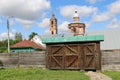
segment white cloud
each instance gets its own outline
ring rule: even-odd
[[[93,22],[86,22],[85,24],[86,28],[90,27],[92,23]]]
[[[17,33],[17,30],[16,29],[12,29],[12,33],[15,34]]]
[[[94,4],[98,2],[105,1],[103,0],[85,0],[91,4]]]
[[[104,13],[97,15],[99,14],[94,14],[93,17],[93,22],[102,22],[110,20],[113,18],[113,15],[109,15],[111,14],[107,12],[105,13]]]
[[[86,17],[90,15],[91,13],[95,13],[97,10],[97,8],[96,7],[88,6],[83,6],[71,5],[67,5],[69,6],[64,6],[60,8],[60,12],[62,16],[69,18],[73,18],[74,11],[77,10],[80,16],[85,16]]]
[[[39,25],[41,28],[45,28],[49,26],[49,23],[50,19],[49,18],[45,18],[45,20],[44,18],[40,24],[39,22]]]
[[[118,0],[108,5],[107,10],[104,12],[99,14],[97,13],[93,15],[93,22],[99,22],[110,21],[114,18],[116,18],[114,17],[118,14],[120,14],[120,0]]]
[[[116,28],[120,27],[120,21],[116,19],[112,19],[111,23],[106,26],[109,28]]]
[[[0,34],[0,40],[3,40],[7,39],[8,35],[7,32],[4,32]],[[9,33],[11,39],[13,39],[15,35],[16,32],[18,32],[14,29],[11,30],[13,31]]]
[[[114,15],[119,14],[120,14],[120,0],[117,0],[117,1],[113,3],[108,6],[109,12]]]
[[[69,22],[68,21],[64,21],[61,25],[60,24],[58,28],[59,32],[64,32],[68,31],[68,26]]]
[[[50,34],[50,30],[48,29],[46,30],[45,30],[44,34],[45,32],[45,36],[46,35]]]
[[[35,22],[34,21],[21,19],[16,19],[16,21],[18,21],[24,28],[29,29]]]
[[[29,23],[28,21],[32,21],[37,19],[39,18],[43,18],[45,15],[46,14],[45,11],[50,9],[50,1],[48,0],[0,0],[0,15],[3,16],[7,17],[8,16],[14,16],[14,18],[16,18],[24,21],[21,21],[25,23],[23,24],[28,24],[26,23],[30,24]]]
[[[98,0],[85,0],[91,4],[95,4]]]

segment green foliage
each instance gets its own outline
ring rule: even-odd
[[[35,35],[39,35],[37,33],[33,32],[29,35],[29,40],[31,40]]]
[[[104,73],[104,74],[112,78],[112,80],[120,80],[120,71],[106,71],[102,73]]]
[[[6,52],[7,50],[7,40],[2,40],[4,41],[0,41],[0,53]]]
[[[6,40],[0,41],[0,53],[6,53],[7,51],[8,42],[7,39]],[[15,44],[21,41],[22,41],[22,34],[17,32],[15,35],[15,40],[11,39],[10,40],[10,46]]]
[[[84,73],[77,71],[70,71],[56,70],[57,71],[49,70],[44,70],[37,68],[33,68],[29,69],[31,68],[27,69],[29,68],[23,68],[25,69],[21,68],[23,69],[19,68],[21,69],[16,68],[18,69],[6,69],[0,70],[0,80],[89,80],[88,75],[87,77]]]
[[[22,41],[22,34],[19,32],[18,31],[15,35],[15,41],[18,42]]]
[[[7,48],[8,47],[0,47],[0,53],[6,52]]]

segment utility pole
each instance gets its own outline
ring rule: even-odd
[[[9,39],[10,41],[9,29],[9,19],[13,17],[14,16],[11,16],[7,18],[7,26],[8,38],[8,53],[10,53],[10,42]]]
[[[7,18],[7,26],[8,38],[8,53],[10,53],[10,48],[9,37],[10,39],[9,34],[9,18]]]

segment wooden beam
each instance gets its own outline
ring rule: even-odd
[[[73,62],[77,61],[75,60],[79,58],[77,57],[73,59],[67,67],[70,67],[73,63]]]
[[[73,52],[77,54],[79,53],[74,49],[73,49],[67,45],[66,46],[67,48]]]
[[[53,54],[54,54],[60,50],[62,49],[62,45],[61,47],[57,49],[57,50],[52,53]]]
[[[62,65],[57,61],[59,60],[55,60],[57,59],[53,56],[51,56],[61,68],[62,68]]]

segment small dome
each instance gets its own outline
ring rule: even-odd
[[[75,17],[79,17],[79,13],[78,15],[77,11],[75,11],[74,16]]]

